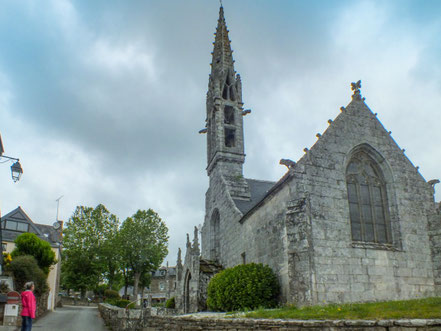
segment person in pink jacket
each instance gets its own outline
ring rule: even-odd
[[[36,299],[33,293],[34,287],[34,282],[27,282],[25,285],[25,291],[23,291],[21,295],[22,303],[22,310],[21,314],[22,318],[22,326],[21,331],[31,331],[32,327],[32,321],[35,317],[36,307]]]

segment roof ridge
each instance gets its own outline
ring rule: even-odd
[[[250,178],[245,178],[245,180],[251,180],[256,181],[269,183],[273,183],[273,184],[277,183],[277,181],[265,180]]]

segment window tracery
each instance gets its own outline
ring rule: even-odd
[[[373,159],[366,153],[361,151],[353,156],[347,167],[346,177],[352,237],[353,241],[386,244],[392,243],[391,231],[386,185],[381,170]]]
[[[235,95],[234,82],[233,82],[231,77],[230,72],[228,72],[226,78],[224,86],[222,95],[223,99],[228,100],[235,101]]]

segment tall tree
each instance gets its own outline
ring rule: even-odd
[[[132,217],[128,217],[123,223],[119,233],[122,246],[122,255],[125,261],[129,265],[134,277],[134,296],[136,300],[138,295],[140,279],[143,274],[156,270],[160,265],[168,252],[167,246],[168,242],[168,229],[166,225],[161,219],[158,214],[151,209],[146,210],[138,210]]]
[[[108,270],[108,265],[112,263],[113,259],[109,248],[109,244],[113,239],[118,231],[119,221],[117,217],[109,212],[104,205],[100,204],[95,208],[82,206],[78,206],[66,225],[63,242],[64,252],[63,280],[75,289],[81,291],[83,298],[86,290],[96,287],[102,278],[103,274]]]

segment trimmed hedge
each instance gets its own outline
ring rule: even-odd
[[[217,274],[211,279],[208,288],[207,306],[210,310],[219,311],[230,311],[250,309],[254,309],[260,307],[271,308],[277,306],[277,300],[280,290],[277,278],[270,267],[260,264],[250,263],[252,264],[239,265],[232,268],[228,268]]]
[[[130,300],[120,299],[106,299],[105,302],[111,305],[116,306],[120,308],[126,308],[128,304],[129,305],[128,308],[130,309],[134,309],[135,307],[135,303],[130,303]]]

